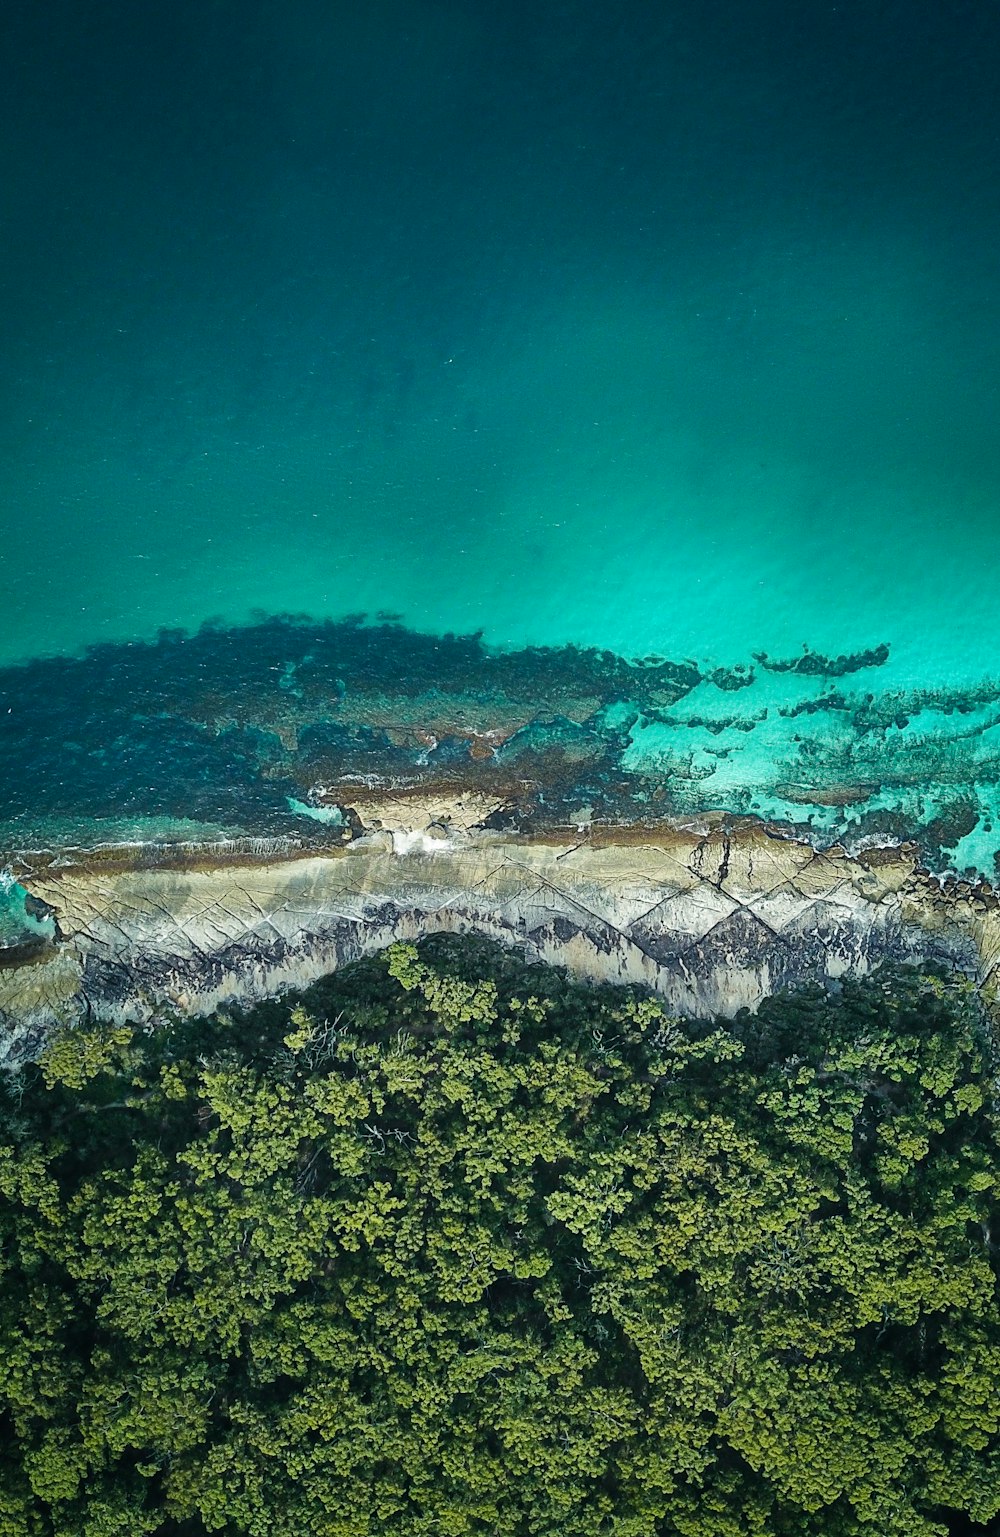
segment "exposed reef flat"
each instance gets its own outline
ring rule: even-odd
[[[822,851],[752,820],[713,816],[695,825],[655,824],[533,835],[488,829],[500,806],[482,798],[388,793],[364,801],[365,823],[349,841],[324,851],[278,844],[213,864],[212,850],[160,852],[159,862],[123,860],[120,849],[94,850],[39,864],[29,878],[32,892],[58,926],[58,936],[32,964],[0,971],[0,1013],[8,1062],[32,1053],[52,1027],[92,1019],[145,1021],[170,1010],[194,1014],[307,985],[325,972],[390,943],[435,931],[484,933],[592,980],[637,983],[656,989],[676,1012],[698,1016],[729,1014],[795,982],[867,974],[883,962],[935,960],[966,971],[992,998],[1000,946],[1000,902],[984,884],[943,887],[918,867],[914,848],[871,850],[852,858],[841,848]]]

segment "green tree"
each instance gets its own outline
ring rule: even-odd
[[[675,1537],[932,1537],[962,1515],[986,1525],[1000,1514],[1000,1318],[997,1307],[997,1074],[990,1031],[966,985],[908,973],[840,992],[786,995],[735,1021],[684,1025],[635,992],[585,988],[480,941],[401,946],[326,980],[300,999],[142,1033],[100,1029],[56,1039],[39,1064],[4,1084],[0,1144],[0,1537],[222,1533],[238,1537]]]

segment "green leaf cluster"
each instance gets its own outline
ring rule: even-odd
[[[634,991],[585,988],[480,941],[437,940],[392,950],[328,979],[300,999],[141,1032],[95,1028],[56,1039],[40,1063],[4,1083],[0,1119],[0,1537],[199,1537],[828,1537],[931,1537],[1000,1519],[997,1070],[991,1034],[966,984],[913,974],[778,997],[728,1023],[683,1024]]]

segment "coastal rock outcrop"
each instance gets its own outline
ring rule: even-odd
[[[51,1028],[88,1019],[145,1022],[167,1011],[199,1013],[306,985],[326,972],[395,941],[438,931],[483,933],[594,981],[641,984],[659,993],[674,1012],[703,1017],[755,1007],[766,994],[802,982],[868,974],[880,964],[936,959],[966,971],[991,998],[1000,946],[999,906],[988,886],[958,883],[947,889],[919,869],[913,847],[870,850],[851,857],[839,847],[823,851],[754,820],[711,815],[696,821],[515,834],[488,829],[501,808],[483,799],[383,795],[368,790],[353,810],[358,837],[321,852],[277,846],[213,861],[210,849],[154,860],[95,852],[64,857],[24,879],[58,924],[58,939],[30,964],[0,971],[1,1051],[10,1063],[33,1053]]]

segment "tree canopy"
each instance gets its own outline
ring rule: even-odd
[[[40,1062],[3,1083],[0,1119],[0,1537],[200,1537],[868,1537],[921,1537],[986,1528],[1000,1513],[997,1070],[991,1033],[968,984],[914,973],[777,997],[733,1021],[682,1024],[637,991],[586,988],[481,941],[436,940],[392,950],[329,978],[298,1000],[141,1031],[97,1027],[56,1037]]]

